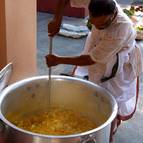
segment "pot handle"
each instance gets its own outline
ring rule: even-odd
[[[8,84],[8,82],[12,73],[12,63],[10,63],[6,65],[0,72],[0,93]]]
[[[80,143],[97,143],[95,137],[93,135],[90,135],[82,137],[82,139]]]

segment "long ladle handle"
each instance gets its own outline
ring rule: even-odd
[[[52,54],[52,50],[53,42],[53,38],[49,36],[49,54]],[[51,79],[51,67],[49,67],[49,79]]]
[[[51,76],[52,70],[50,66],[49,69],[49,76],[48,89],[48,106],[50,107],[51,93]],[[53,47],[52,43],[53,45],[53,41],[52,37],[50,37],[48,38],[49,42],[48,41],[49,45],[49,48],[48,46],[49,50],[49,54],[52,54],[52,45]]]

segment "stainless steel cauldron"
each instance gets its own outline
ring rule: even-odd
[[[20,81],[11,85],[7,87],[1,92],[0,99],[0,117],[6,125],[6,129],[5,127],[7,138],[7,143],[87,143],[88,141],[98,143],[109,143],[110,126],[112,121],[115,117],[117,113],[117,104],[115,100],[109,92],[102,88],[88,81],[82,80],[77,78],[61,76],[52,76],[51,97],[51,105],[56,105],[66,107],[73,110],[81,112],[85,114],[90,118],[94,120],[98,127],[92,130],[78,134],[75,134],[63,136],[55,136],[38,134],[27,131],[17,127],[6,119],[6,114],[13,112],[19,115],[27,116],[27,115],[36,113],[44,110],[47,108],[48,90],[48,76],[37,76]]]

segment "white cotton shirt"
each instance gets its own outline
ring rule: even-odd
[[[113,94],[117,102],[119,107],[118,114],[122,116],[127,116],[132,113],[135,107],[136,99],[136,77],[140,75],[142,71],[142,58],[140,50],[136,45],[136,41],[135,40],[136,36],[136,32],[130,20],[122,11],[118,10],[118,13],[116,17],[112,23],[109,27],[103,30],[100,30],[96,29],[93,25],[91,33],[90,32],[88,36],[86,41],[84,50],[82,54],[89,54],[91,57],[96,63],[96,64],[90,66],[82,67],[78,67],[76,71],[75,70],[75,75],[78,75],[78,71],[82,72],[89,75],[89,80],[103,87]],[[105,82],[101,83],[101,78],[110,76],[114,65],[116,62],[117,58],[116,54],[118,53],[119,59],[119,64],[117,72],[115,77]]]

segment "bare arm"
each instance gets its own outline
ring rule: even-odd
[[[57,19],[60,17],[60,19],[63,15],[63,12],[65,7],[69,2],[69,0],[59,0],[56,7],[55,12],[54,18]]]
[[[95,63],[91,58],[89,55],[83,55],[72,57],[67,57],[52,55],[47,55],[46,58],[46,62],[49,67],[51,66],[55,66],[59,64],[67,64],[81,66],[85,66],[95,64]]]
[[[55,9],[54,16],[53,20],[50,21],[48,25],[48,30],[49,36],[53,36],[52,37],[54,36],[59,32],[62,20],[63,12],[65,7],[69,2],[69,0],[58,0],[58,2]]]

